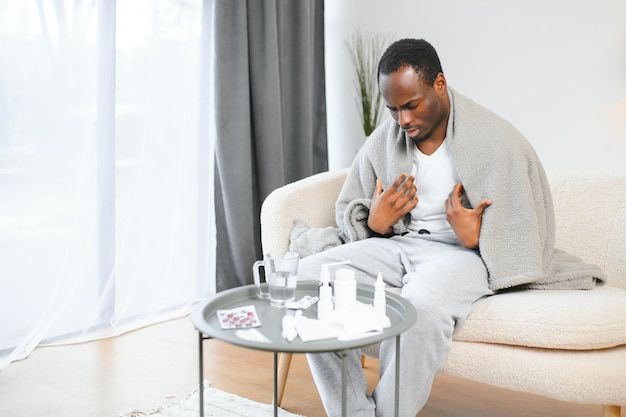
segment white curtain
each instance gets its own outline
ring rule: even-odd
[[[211,32],[211,0],[90,0],[1,0],[0,5],[0,369],[28,355],[38,344],[88,340],[119,334],[158,321],[187,314],[198,300],[214,293],[214,231],[212,213],[213,156],[211,102],[212,57]]]

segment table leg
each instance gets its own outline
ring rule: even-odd
[[[346,384],[347,365],[346,362],[347,350],[341,350],[342,366],[342,417],[347,417],[347,412],[346,391],[347,391]]]
[[[274,352],[274,368],[273,372],[274,372],[273,378],[274,380],[273,403],[274,413],[274,417],[278,417],[278,352]]]
[[[282,403],[284,396],[286,384],[292,360],[293,354],[291,353],[285,353],[281,352],[278,356],[278,406],[280,407]]]
[[[395,417],[399,417],[399,397],[400,375],[400,334],[396,338],[396,342],[395,365],[395,394],[394,409],[394,413]]]
[[[204,338],[202,333],[198,331],[199,337],[199,407],[200,417],[204,417],[204,391],[203,380],[204,382],[203,373],[203,344]]]

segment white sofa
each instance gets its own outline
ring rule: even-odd
[[[608,277],[608,283],[589,291],[550,291],[540,290],[506,291],[490,297],[479,303],[462,328],[455,332],[453,345],[444,372],[456,376],[512,390],[536,394],[574,403],[602,405],[604,417],[620,417],[620,405],[626,405],[626,177],[574,174],[549,174],[555,208],[557,231],[557,246],[601,267]],[[313,228],[334,225],[334,203],[348,170],[339,170],[321,173],[287,185],[272,192],[263,203],[261,214],[262,243],[264,252],[287,249],[293,219],[303,219]],[[280,359],[279,392],[281,400],[292,355],[282,354]]]

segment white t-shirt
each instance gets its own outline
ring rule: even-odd
[[[438,233],[456,235],[446,219],[445,201],[454,187],[460,180],[453,165],[451,155],[445,139],[438,149],[432,155],[425,155],[415,146],[414,151],[414,172],[416,183],[418,202],[417,206],[410,212],[411,220],[408,230],[415,231],[425,230],[432,234]]]

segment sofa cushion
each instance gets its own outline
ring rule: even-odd
[[[583,350],[607,348],[626,344],[626,290],[608,285],[599,285],[592,290],[579,291],[511,290],[481,300],[462,326],[454,334],[454,340],[469,342],[477,342],[545,348]]]

